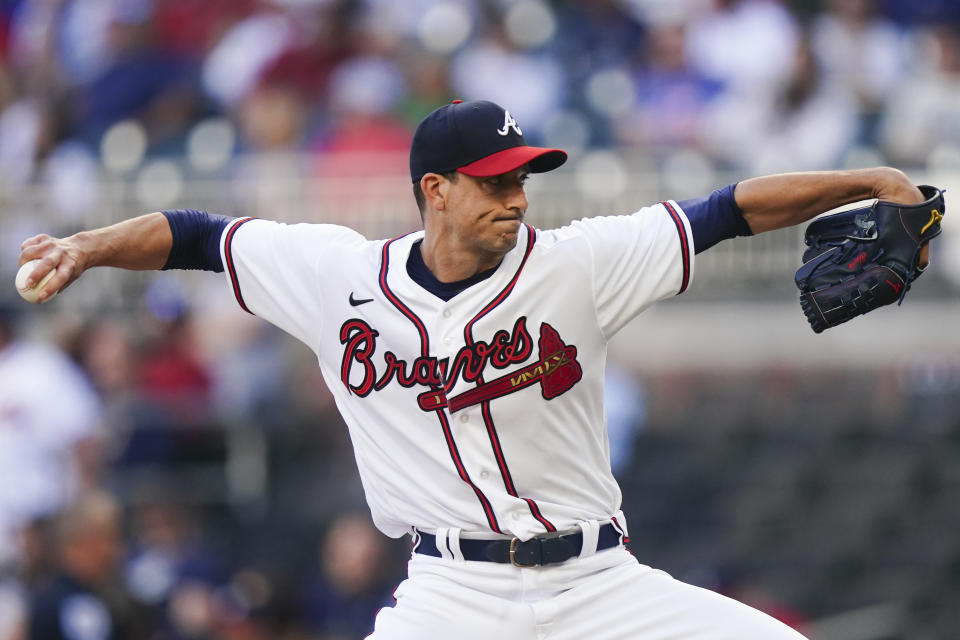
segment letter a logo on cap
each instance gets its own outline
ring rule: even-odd
[[[506,136],[511,128],[515,131],[517,135],[523,135],[515,119],[513,119],[508,110],[504,110],[504,124],[502,128],[497,130],[497,133],[502,136]]]

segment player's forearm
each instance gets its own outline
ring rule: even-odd
[[[64,240],[74,244],[85,258],[83,267],[105,266],[136,270],[152,270],[161,269],[167,261],[172,245],[172,234],[166,217],[161,213],[151,213],[106,227],[78,233]]]
[[[735,192],[735,199],[752,231],[758,233],[802,223],[823,212],[848,203],[874,198],[907,204],[923,202],[924,197],[906,175],[897,169],[881,168],[845,171],[787,173],[748,179],[738,183]]]
[[[44,302],[74,281],[89,268],[97,266],[110,266],[136,270],[160,269],[165,265],[172,246],[172,235],[168,221],[162,213],[152,213],[102,228],[81,232],[69,237],[60,239],[43,234],[28,239],[21,246],[20,265],[37,260],[25,284],[28,289],[41,282],[51,271],[55,271],[37,293],[37,301]]]

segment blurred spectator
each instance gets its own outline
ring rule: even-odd
[[[879,0],[879,4],[883,7],[884,12],[892,18],[902,24],[922,26],[949,23],[960,24],[960,4],[953,0]]]
[[[818,15],[813,25],[811,38],[814,54],[829,80],[852,89],[858,100],[861,119],[859,143],[872,144],[876,142],[876,121],[887,99],[898,94],[902,89],[901,85],[907,65],[909,52],[905,35],[902,30],[889,20],[877,14],[873,0],[829,0],[828,10]]]
[[[790,75],[799,38],[799,29],[793,16],[780,0],[713,0],[713,9],[696,16],[690,23],[688,34],[688,54],[693,68],[706,76],[722,83],[728,90],[746,92],[763,91],[779,84]]]
[[[301,148],[309,107],[300,91],[288,86],[269,84],[262,84],[252,89],[241,102],[238,110],[242,139],[249,150],[264,153],[295,151]]]
[[[931,158],[931,153],[939,147],[960,147],[960,34],[957,29],[949,26],[937,26],[920,32],[919,65],[893,94],[882,125],[881,138],[885,150],[895,162],[925,165]]]
[[[785,84],[776,91],[766,95],[751,95],[727,96],[720,100],[706,122],[705,138],[709,140],[715,155],[748,172],[755,174],[773,173],[790,169],[815,170],[835,166],[854,142],[857,128],[857,111],[855,101],[849,89],[835,84],[825,77],[806,40],[802,40],[796,48],[792,68]]]
[[[25,624],[27,615],[26,599],[22,591],[15,581],[0,577],[0,639],[7,640],[27,640]]]
[[[195,60],[201,60],[228,28],[240,20],[252,14],[259,0],[163,0],[155,6],[154,24],[157,42],[162,48]]]
[[[321,571],[307,587],[304,596],[305,618],[321,640],[361,640],[371,632],[375,614],[379,609],[392,603],[391,586],[384,583],[384,568],[386,557],[385,540],[373,527],[366,515],[343,515],[333,522],[325,537],[320,551]]]
[[[62,3],[28,0],[18,4],[12,11],[9,27],[8,46],[8,60],[16,78],[23,83],[23,91],[29,95],[46,95],[64,79],[57,63],[57,23]],[[103,42],[94,35],[94,42]]]
[[[506,30],[500,25],[493,25],[488,33],[465,48],[452,59],[450,70],[451,85],[457,98],[466,100],[483,99],[510,106],[511,113],[524,125],[524,135],[528,141],[535,140],[550,115],[566,100],[566,90],[564,72],[557,59],[542,52],[526,50],[512,42]]]
[[[318,201],[327,213],[325,220],[347,223],[365,208],[375,208],[391,196],[399,200],[409,189],[408,181],[392,179],[408,172],[408,151],[413,132],[411,128],[394,115],[394,111],[405,89],[402,69],[394,60],[376,54],[349,58],[337,67],[330,78],[329,101],[331,112],[330,128],[319,144],[315,173],[321,181],[317,196]]]
[[[333,116],[333,125],[322,146],[324,152],[332,154],[365,154],[362,163],[348,168],[336,161],[329,163],[322,174],[335,176],[341,174],[362,176],[402,174],[407,165],[406,157],[413,131],[391,115],[405,89],[402,70],[396,62],[388,58],[377,56],[353,57],[340,64],[333,72],[330,83],[330,105]],[[392,160],[390,152],[402,159],[399,163]],[[389,166],[381,166],[382,161],[390,162]],[[349,156],[345,159],[350,166]]]
[[[135,382],[133,376],[134,362],[132,330],[119,318],[104,317],[91,320],[79,328],[71,341],[68,349],[71,357],[81,365],[96,390],[107,405],[128,396]]]
[[[297,27],[292,17],[276,9],[264,6],[261,10],[230,26],[213,46],[203,63],[202,75],[203,85],[207,93],[225,108],[232,108],[256,86],[264,69],[292,46],[297,37]]]
[[[110,495],[99,492],[91,492],[82,495],[59,515],[56,527],[56,547],[58,554],[58,571],[50,583],[36,592],[31,599],[28,628],[30,640],[135,640],[146,637],[138,628],[137,614],[127,596],[117,585],[116,572],[122,551],[120,512],[118,504]]]
[[[213,377],[207,364],[201,356],[193,321],[176,278],[168,273],[168,277],[157,277],[147,291],[145,301],[149,311],[143,318],[144,340],[137,355],[133,372],[135,401],[127,408],[131,431],[116,460],[118,465],[131,466],[159,464],[172,465],[208,461],[222,457],[222,433],[213,416]]]
[[[213,379],[206,363],[200,356],[193,320],[185,292],[175,277],[156,278],[146,292],[145,301],[150,314],[149,319],[153,334],[139,355],[136,375],[140,393],[146,402],[157,407],[164,407],[179,424],[195,424],[209,417]]]
[[[611,467],[615,475],[627,471],[633,458],[635,439],[645,429],[646,411],[645,390],[639,379],[621,366],[608,362],[604,390],[604,398]]]
[[[652,28],[647,37],[647,51],[643,67],[636,72],[635,84],[637,93],[634,111],[621,129],[621,141],[640,145],[646,149],[659,150],[698,146],[703,126],[701,120],[711,100],[721,91],[721,83],[707,78],[691,68],[687,61],[685,43],[685,28],[682,24],[670,23]]]
[[[226,571],[217,554],[204,541],[193,511],[188,505],[166,500],[152,500],[134,509],[132,520],[132,552],[124,568],[126,585],[133,597],[153,611],[154,625],[165,628],[177,637],[182,637],[176,606],[182,606],[184,596],[200,589],[209,594],[226,584]]]
[[[134,117],[144,122],[152,149],[159,152],[182,151],[185,136],[191,124],[199,118],[203,108],[196,70],[190,62],[158,47],[154,41],[151,21],[152,9],[145,0],[115,5],[122,8],[113,13],[107,34],[113,53],[108,65],[94,78],[83,93],[78,122],[78,134],[95,148],[99,147],[100,139],[112,124]]]
[[[16,537],[21,529],[32,521],[55,514],[73,494],[96,483],[101,471],[101,406],[91,386],[78,367],[52,345],[15,338],[12,306],[0,306],[0,566],[11,560],[16,551]]]
[[[333,2],[319,7],[305,6],[298,11],[290,12],[295,24],[295,32],[279,55],[264,66],[258,80],[260,86],[281,87],[298,93],[311,110],[323,114],[327,101],[328,84],[331,74],[337,66],[350,57],[363,55],[361,44],[368,35],[355,30],[352,25],[353,11],[349,10],[350,4]]]
[[[407,126],[411,130],[438,105],[453,99],[448,77],[448,61],[445,57],[434,55],[426,55],[416,50],[407,50],[400,55],[400,61],[403,68],[405,83],[408,89],[399,102],[396,111]]]
[[[565,72],[569,75],[574,86],[580,85],[593,70],[622,65],[630,60],[644,46],[644,27],[634,14],[627,10],[626,3],[615,0],[588,0],[583,2],[570,3],[557,13],[558,33],[551,44],[551,48],[562,61]]]
[[[12,103],[0,113],[0,178],[5,191],[14,193],[30,182],[34,177],[37,162],[40,158],[39,150],[45,126],[43,107],[35,100],[26,98]]]

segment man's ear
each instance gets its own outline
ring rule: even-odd
[[[420,179],[420,185],[426,202],[430,208],[439,211],[443,211],[445,207],[445,203],[446,187],[449,182],[442,175],[434,173],[427,173]]]

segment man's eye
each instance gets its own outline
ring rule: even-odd
[[[498,186],[500,185],[502,181],[500,177],[496,176],[497,177],[491,177],[487,179],[487,183],[491,185],[492,186]]]

